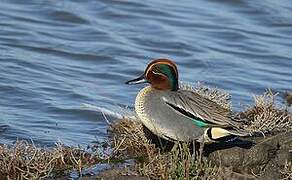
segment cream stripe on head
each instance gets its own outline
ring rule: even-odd
[[[145,75],[147,75],[150,70],[155,66],[153,65],[160,64],[165,64],[170,66],[173,67],[174,70],[177,77],[178,79],[178,72],[176,64],[172,61],[168,59],[155,59],[157,60],[153,60],[147,67],[145,71]]]

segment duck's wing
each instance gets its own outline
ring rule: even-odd
[[[167,96],[163,96],[162,99],[165,103],[175,111],[189,118],[194,122],[194,124],[200,127],[231,127],[236,129],[240,127],[240,123],[231,119],[231,112],[227,109],[226,109],[214,102],[194,92],[185,90],[180,90],[175,92],[170,92]]]

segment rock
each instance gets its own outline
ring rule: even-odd
[[[229,144],[230,147],[224,146],[228,149],[219,149],[214,144],[208,145],[204,148],[206,157],[213,162],[218,165],[222,165],[228,167],[232,167],[233,171],[238,173],[259,174],[260,179],[278,179],[279,177],[281,168],[283,168],[286,162],[292,160],[292,132],[285,132],[287,133],[282,133],[275,136],[263,138],[263,137],[252,138],[237,142],[238,143],[233,142],[234,146],[233,147]]]
[[[140,176],[136,175],[121,175],[121,172],[117,169],[110,169],[112,170],[107,170],[102,172],[96,177],[94,177],[94,179],[98,179],[111,180],[147,180],[147,178],[145,177]]]

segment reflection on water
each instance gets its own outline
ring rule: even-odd
[[[232,93],[234,110],[240,110],[242,106],[251,102],[250,94],[260,94],[268,87],[281,92],[291,90],[292,76],[292,55],[291,51],[292,41],[292,6],[288,0],[280,1],[265,0],[256,2],[252,1],[230,0],[171,1],[97,0],[74,1],[54,0],[32,0],[28,1],[10,0],[2,0],[0,8],[0,124],[1,143],[11,143],[17,139],[32,139],[37,143],[50,145],[59,140],[67,144],[86,144],[106,137],[107,124],[101,112],[82,107],[83,103],[111,109],[118,105],[131,107],[138,89],[142,86],[132,87],[124,85],[125,81],[141,73],[150,59],[161,57],[170,58],[178,62],[181,80],[191,82],[201,81],[208,85],[226,89]]]

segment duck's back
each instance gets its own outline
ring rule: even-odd
[[[192,123],[188,118],[179,113],[175,111],[168,105],[163,100],[163,98],[168,96],[173,95],[174,92],[170,91],[164,91],[156,90],[148,86],[141,90],[138,94],[136,98],[135,107],[136,112],[139,118],[145,126],[155,134],[162,137],[166,139],[173,139],[183,141],[187,141],[197,139],[203,134],[205,128],[199,128]]]

